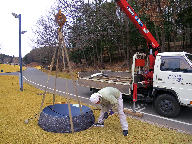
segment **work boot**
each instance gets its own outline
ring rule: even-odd
[[[94,126],[99,127],[104,127],[104,121],[101,125],[100,123],[95,123]]]
[[[126,136],[128,135],[128,130],[123,130],[123,135]]]

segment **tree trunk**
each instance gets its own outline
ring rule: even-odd
[[[171,36],[169,31],[168,36],[168,52],[170,52],[170,41],[172,40],[170,38]],[[169,5],[168,7],[168,17],[167,21],[170,21],[170,15],[169,10],[170,12]],[[171,20],[172,22],[172,19]]]
[[[155,23],[154,21],[155,28],[156,38],[158,43],[160,44],[159,36],[158,32],[158,28],[156,24]]]
[[[182,49],[184,49],[185,45],[185,31],[183,27],[184,32],[183,33],[183,40]]]
[[[111,52],[109,47],[107,45],[108,49],[109,53],[108,51],[109,54],[110,62],[111,65],[112,61]]]
[[[176,31],[174,30],[176,30],[175,26],[176,14],[176,4],[174,2],[173,13],[174,13],[173,18],[173,30],[174,44],[174,49],[176,52],[176,46],[175,45],[176,39],[175,34],[176,36]]]
[[[101,51],[101,65],[103,65],[103,54],[102,41],[102,37],[101,39],[100,47]]]
[[[165,38],[164,25],[162,25],[161,32],[161,37],[162,43],[161,48],[161,52],[165,52]]]
[[[83,47],[82,49],[83,53],[86,65],[88,68],[88,66],[85,54],[84,49]]]
[[[168,34],[168,52],[170,52],[170,34]]]
[[[97,45],[97,38],[96,40],[96,47],[97,59],[99,65],[99,57]]]
[[[130,70],[130,64],[129,60],[130,52],[129,54],[130,45],[130,41],[129,30],[129,26],[128,23],[126,29],[127,27],[127,47],[126,45],[127,49],[127,57],[126,55],[127,59],[127,66]]]
[[[95,49],[93,45],[93,40],[91,36],[92,45],[94,58],[93,56],[94,65],[93,63],[94,67],[95,65]]]
[[[190,32],[190,47],[192,50],[192,32]]]
[[[160,24],[161,34],[162,45],[161,46],[161,52],[164,52],[165,50],[165,38],[164,25],[163,12],[161,8],[161,1],[159,0],[157,0],[157,6],[159,10],[161,20]]]
[[[125,14],[123,14],[123,16],[126,28],[126,34],[127,34],[125,38],[127,38],[125,40],[124,47],[124,51],[128,52],[125,54],[125,58],[127,65],[128,68],[130,68],[129,58],[130,52],[129,54],[130,44],[129,29],[129,23],[127,18]]]

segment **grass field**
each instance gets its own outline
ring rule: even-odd
[[[15,65],[4,64],[0,64],[0,73],[13,72],[20,71],[20,66],[17,65],[13,66]],[[27,67],[22,67],[22,70],[25,70],[26,68]]]
[[[184,134],[170,129],[162,128],[128,117],[127,116],[127,120],[129,125],[129,136],[125,137],[122,135],[122,131],[120,123],[119,118],[115,116],[110,116],[105,122],[105,126],[102,128],[98,127],[94,127],[80,132],[61,134],[63,133],[55,133],[47,132],[41,129],[38,125],[38,120],[34,119],[30,120],[28,124],[24,124],[24,120],[32,117],[39,112],[42,96],[43,91],[33,87],[28,84],[24,83],[24,91],[19,91],[19,80],[18,76],[0,76],[0,135],[0,143],[39,143],[47,144],[50,143],[65,143],[69,144],[74,143],[110,143],[146,143],[146,144],[153,143],[157,144],[158,143],[185,143],[187,144],[192,143],[192,135]],[[52,101],[52,94],[47,93],[45,101],[44,107],[48,106]],[[56,95],[56,102],[65,102],[68,100],[66,98]],[[95,110],[94,114],[96,119],[98,118],[100,112]],[[71,103],[78,103],[74,100],[71,100]]]
[[[72,79],[71,76],[70,72],[66,72],[68,71],[64,72],[58,72],[57,75],[57,77],[69,79]],[[74,79],[77,80],[77,72],[72,72],[73,74]],[[49,70],[43,69],[41,71],[45,72],[45,73],[49,74]],[[56,75],[56,71],[52,71],[51,74],[53,76],[55,76]],[[39,68],[38,66],[37,69]]]

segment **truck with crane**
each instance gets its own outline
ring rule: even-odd
[[[133,61],[132,68],[131,72],[115,72],[103,70],[104,71],[81,72],[79,73],[78,84],[81,86],[91,87],[89,89],[94,91],[106,87],[114,87],[120,90],[123,94],[127,95],[132,98],[135,92],[137,94],[138,98],[142,98],[153,102],[157,113],[163,116],[168,117],[174,117],[179,114],[181,105],[186,106],[192,107],[192,54],[185,52],[160,52],[161,48],[157,41],[155,39],[126,0],[116,0],[116,3],[132,22],[147,41],[147,44],[150,52],[149,59],[149,68],[147,72],[145,69],[146,64],[145,60],[146,54],[142,53],[136,53],[133,57]],[[135,83],[138,86],[134,87]]]

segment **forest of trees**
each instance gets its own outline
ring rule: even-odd
[[[67,20],[63,27],[63,33],[66,45],[69,52],[70,60],[76,63],[80,63],[83,58],[88,66],[91,65],[93,66],[105,63],[110,63],[114,62],[125,61],[128,67],[131,65],[130,60],[135,52],[144,52],[148,54],[147,42],[127,17],[116,4],[115,1],[109,1],[95,0],[86,2],[81,0],[56,0],[55,5],[52,6],[47,14],[41,17],[33,28],[36,39],[32,40],[33,48],[23,59],[25,63],[37,62],[50,65],[54,49],[58,44],[57,35],[58,37],[58,26],[55,21],[55,16],[61,8],[62,13],[66,15]],[[192,2],[188,0],[129,0],[129,3],[152,34],[161,46],[161,51],[177,51],[183,49],[192,48]]]
[[[0,63],[13,63],[13,59],[15,59],[11,56],[3,54],[0,54]]]

